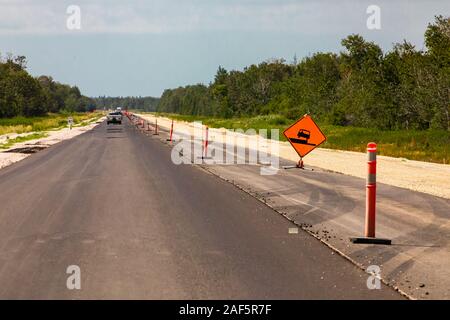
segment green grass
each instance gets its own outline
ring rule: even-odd
[[[43,131],[56,129],[66,127],[69,114],[47,114],[49,115],[38,117],[25,117],[3,118],[0,119],[0,135],[12,133],[22,133]],[[69,116],[73,117],[75,125],[81,125],[87,121],[97,119],[101,117],[102,113],[98,112],[92,113],[74,113]]]
[[[350,127],[335,126],[326,124],[318,124],[327,137],[327,141],[320,147],[361,152],[365,152],[368,141],[378,143],[378,154],[383,155],[408,159],[446,164],[450,164],[450,132],[443,130],[424,130],[420,131],[410,130],[406,130],[388,131],[370,128]],[[263,129],[280,129],[280,140],[285,140],[282,133],[293,121],[279,115],[272,115],[226,119],[212,118],[208,117],[159,113],[159,115],[175,119],[181,121],[201,121],[206,125],[216,128],[239,129],[247,130],[251,128],[256,130]]]
[[[0,144],[0,149],[7,149],[14,145],[14,144],[23,142],[31,140],[43,138],[47,136],[48,136],[48,134],[44,132],[40,132],[38,133],[34,133],[24,136],[20,136],[13,139],[8,139],[6,143]]]

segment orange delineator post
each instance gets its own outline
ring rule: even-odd
[[[206,158],[207,156],[208,140],[208,134],[209,130],[208,126],[205,126],[205,139],[204,144],[203,157]]]
[[[376,143],[371,142],[367,146],[368,163],[368,168],[366,184],[366,206],[365,229],[365,236],[374,238],[375,236],[376,205],[376,167],[377,163],[376,158],[377,147]]]
[[[173,128],[174,124],[174,120],[172,120],[171,124],[170,135],[169,139],[166,140],[172,142]]]
[[[367,146],[367,161],[368,169],[366,183],[366,202],[365,225],[365,237],[351,238],[350,237],[350,241],[354,243],[373,244],[384,244],[388,245],[392,244],[390,239],[375,238],[376,212],[376,169],[377,163],[376,159],[377,151],[377,146],[375,142],[370,142]]]

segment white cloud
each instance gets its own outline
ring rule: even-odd
[[[61,1],[53,0],[0,0],[0,34],[62,34],[72,32],[66,29],[66,7],[72,4],[81,6],[82,17],[82,29],[75,32],[88,34],[95,33],[176,33],[198,31],[218,31],[222,30],[291,32],[300,34],[319,35],[351,32],[365,26],[366,15],[365,10],[370,1],[337,1],[327,0],[321,1],[305,0],[301,1],[285,0],[243,0],[239,1],[235,0],[155,0],[151,1],[135,0],[126,1],[112,0],[89,1],[85,0]],[[408,22],[409,17],[423,15],[436,6],[436,15],[442,8],[450,9],[446,1],[433,0],[423,4],[418,1],[390,1],[376,1],[389,12],[384,16],[396,19],[395,14]],[[392,21],[393,25],[399,21]]]
[[[321,24],[336,24],[328,30],[335,30],[340,26],[339,17],[325,16],[331,12],[337,12],[343,5],[335,1],[210,1],[195,0],[185,1],[169,1],[165,0],[153,1],[109,1],[105,0],[89,1],[42,1],[22,0],[18,1],[0,0],[0,33],[7,34],[49,34],[70,32],[65,28],[66,11],[67,5],[74,4],[81,6],[82,16],[82,33],[159,33],[222,30],[265,31],[290,31],[302,33],[309,33],[317,31],[324,31]]]

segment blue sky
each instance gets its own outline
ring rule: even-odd
[[[273,58],[283,58],[291,62],[295,54],[299,59],[318,51],[340,52],[340,40],[351,33],[358,33],[382,46],[386,50],[390,49],[393,43],[406,39],[416,45],[419,49],[423,48],[423,32],[436,14],[450,15],[450,1],[440,0],[409,0],[373,1],[350,0],[335,1],[329,0],[182,0],[129,1],[109,0],[0,0],[0,51],[3,55],[9,52],[28,56],[28,70],[34,75],[48,74],[58,81],[78,86],[84,94],[91,96],[106,95],[114,96],[141,95],[159,96],[165,88],[171,88],[194,83],[210,83],[219,65],[229,69],[241,69],[247,65]],[[366,26],[367,17],[366,8],[372,4],[378,5],[381,10],[381,30],[369,30]],[[81,10],[81,30],[70,30],[65,26],[68,15],[65,11],[69,5],[78,5]]]

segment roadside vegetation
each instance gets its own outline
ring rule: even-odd
[[[295,119],[307,113],[320,122],[332,125],[351,126],[384,130],[426,130],[431,129],[450,130],[450,18],[439,16],[425,29],[425,40],[426,50],[418,50],[411,43],[404,41],[393,46],[392,50],[385,52],[375,43],[367,41],[357,34],[352,34],[342,40],[343,51],[338,54],[320,52],[304,58],[298,62],[295,57],[291,63],[287,63],[283,60],[271,60],[244,68],[242,71],[228,71],[220,66],[211,84],[207,85],[199,84],[165,90],[158,104],[157,111],[193,115],[201,115],[222,118],[252,117],[260,115],[276,114],[291,119]]]
[[[60,128],[67,126],[67,117],[72,116],[76,125],[88,120],[101,117],[99,112],[93,112],[96,108],[94,100],[82,95],[77,87],[59,83],[55,81],[49,76],[32,77],[26,70],[26,58],[22,56],[14,56],[10,54],[4,56],[0,55],[0,136],[12,133],[21,134],[31,132],[40,132]],[[32,135],[12,139],[7,143],[12,143],[21,139],[31,139]]]
[[[76,86],[71,86],[54,81],[52,77],[46,76],[32,77],[26,70],[26,57],[8,55],[4,57],[0,55],[0,118],[10,118],[20,116],[27,117],[42,116],[48,113],[69,112],[83,112],[95,110],[95,104],[92,99],[82,95]]]
[[[329,139],[322,147],[364,152],[368,141],[378,142],[380,154],[417,160],[450,164],[450,17],[436,16],[434,21],[427,26],[424,35],[425,50],[419,50],[405,40],[394,45],[390,51],[384,52],[377,44],[367,41],[359,35],[353,34],[342,40],[343,51],[338,54],[319,52],[298,61],[296,57],[289,63],[283,60],[271,60],[245,68],[241,71],[219,68],[212,82],[208,85],[198,84],[165,90],[157,106],[157,113],[168,114],[175,119],[188,121],[199,120],[212,127],[268,129],[277,128],[282,131],[290,124],[304,114],[310,114],[318,123]]]
[[[89,113],[51,113],[45,116],[33,117],[25,117],[21,116],[10,118],[0,118],[0,136],[11,133],[15,133],[19,134],[23,133],[44,131],[62,128],[68,126],[67,120],[70,115],[73,118],[75,127],[77,125],[81,125],[86,122],[100,118],[103,114],[100,112],[93,112]]]
[[[23,136],[19,136],[15,138],[6,140],[6,142],[0,144],[0,149],[7,149],[11,147],[17,143],[19,143],[31,140],[43,138],[47,136],[48,136],[48,134],[44,132],[37,132],[39,133],[34,133],[27,135]]]
[[[440,129],[418,130],[383,130],[375,128],[364,128],[352,126],[341,126],[324,123],[317,123],[327,137],[327,141],[320,147],[326,148],[362,152],[366,152],[366,146],[368,142],[376,142],[378,145],[378,153],[381,155],[404,158],[412,160],[434,162],[444,164],[450,164],[450,131]],[[164,113],[158,113],[158,115],[170,118],[175,120],[191,122],[196,121],[200,121],[204,124],[214,128],[240,129],[247,130],[252,128],[256,130],[261,129],[279,129],[279,140],[286,141],[283,132],[294,120],[278,115],[272,115],[249,117],[231,118],[227,119],[204,116],[183,115]]]

